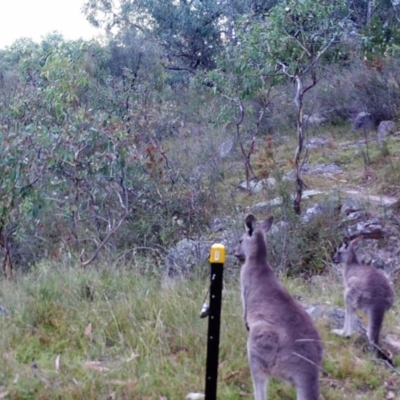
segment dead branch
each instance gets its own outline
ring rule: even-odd
[[[121,195],[117,193],[120,203],[125,212],[124,214],[118,222],[113,227],[110,221],[109,225],[109,229],[107,234],[103,241],[100,243],[89,259],[83,262],[82,261],[80,266],[85,267],[94,261],[97,257],[102,248],[104,247],[113,234],[115,234],[119,229],[122,225],[124,221],[128,216],[130,214],[129,210],[123,202]]]

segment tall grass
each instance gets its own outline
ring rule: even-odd
[[[199,317],[203,300],[207,294],[208,278],[197,278],[166,283],[157,275],[144,276],[132,270],[107,267],[83,271],[54,264],[42,264],[27,275],[18,276],[14,282],[0,282],[0,303],[10,311],[10,315],[0,316],[0,398],[45,400],[49,399],[105,399],[184,399],[189,392],[204,392],[204,382],[206,358],[206,339],[208,320]],[[374,363],[355,339],[347,340],[331,335],[326,321],[320,320],[318,324],[325,341],[325,371],[321,376],[323,399],[344,399],[351,398],[382,399],[388,388],[385,382],[399,382],[398,377],[379,363]],[[218,399],[233,399],[252,398],[252,387],[248,369],[245,346],[247,333],[243,325],[237,273],[227,271],[224,284],[219,367]],[[284,280],[290,291],[307,301],[337,299],[341,297],[337,282],[328,277],[323,288],[293,279]],[[284,383],[273,380],[270,386],[270,399],[295,399],[294,389]]]

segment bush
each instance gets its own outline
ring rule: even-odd
[[[377,121],[397,119],[400,115],[400,60],[388,59],[375,63],[356,60],[346,69],[331,69],[324,80],[313,90],[314,97],[308,101],[305,110],[314,109],[323,113],[333,123],[339,123],[354,119],[359,112],[364,111],[370,112]]]

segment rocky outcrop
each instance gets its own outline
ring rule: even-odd
[[[392,121],[381,121],[378,126],[377,131],[377,137],[380,142],[382,140],[389,135],[394,133],[396,130],[396,124]]]
[[[368,112],[360,112],[355,118],[353,122],[353,129],[358,130],[371,130],[376,128],[377,124],[376,118],[370,113]]]
[[[165,262],[165,273],[167,277],[187,277],[192,273],[195,268],[205,264],[209,257],[212,242],[206,241],[196,241],[189,239],[183,239],[177,243],[175,247],[171,248],[168,252]]]

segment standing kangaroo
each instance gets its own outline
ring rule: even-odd
[[[320,336],[311,318],[306,312],[277,280],[271,267],[267,261],[267,245],[265,235],[271,228],[273,221],[272,216],[257,226],[254,215],[248,215],[245,221],[246,230],[235,249],[234,255],[244,263],[241,270],[241,291],[244,313],[244,321],[249,333],[247,344],[248,359],[254,388],[254,400],[265,400],[267,396],[268,377],[274,377],[287,381],[295,386],[297,391],[297,400],[317,400],[319,396],[319,370],[322,360],[323,347]]]
[[[339,335],[349,337],[353,334],[353,330],[355,313],[357,309],[364,311],[368,316],[368,325],[367,334],[369,342],[373,347],[377,348],[379,341],[379,336],[385,313],[392,306],[394,299],[394,292],[387,278],[382,271],[380,271],[373,267],[360,264],[357,257],[354,249],[354,245],[360,238],[355,239],[350,242],[348,238],[344,238],[344,243],[336,252],[333,258],[333,263],[344,263],[343,276],[345,290],[344,294],[345,306],[345,317],[343,329],[336,329],[331,331]]]

